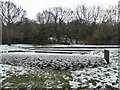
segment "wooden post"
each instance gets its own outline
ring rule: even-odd
[[[0,46],[2,43],[2,23],[0,21]]]
[[[2,24],[0,20],[0,45],[2,44]],[[2,58],[2,54],[0,50],[0,63],[1,63]],[[2,46],[0,46],[0,47],[1,50]],[[1,86],[1,85],[0,84],[0,86]],[[0,90],[1,90],[1,89],[0,88]]]
[[[108,65],[109,63],[109,51],[108,50],[104,50],[104,57],[107,63]]]

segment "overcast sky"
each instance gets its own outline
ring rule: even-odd
[[[88,7],[94,6],[98,6],[98,5],[105,8],[109,7],[111,5],[115,5],[117,4],[119,0],[7,0],[8,1],[10,1],[17,5],[17,6],[21,6],[23,9],[27,11],[27,16],[31,19],[35,19],[36,15],[38,12],[42,12],[42,11],[51,7],[61,6],[66,7],[74,8],[80,5],[86,5]],[[1,0],[0,1],[6,1],[6,0]]]

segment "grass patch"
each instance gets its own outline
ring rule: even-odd
[[[37,69],[33,70],[33,69],[29,71],[29,74],[22,75],[16,76],[17,75],[12,75],[12,76],[3,81],[3,87],[10,87],[25,88],[29,87],[34,88],[47,88],[45,87],[57,88],[57,86],[59,86],[63,88],[67,88],[70,87],[69,82],[69,80],[72,80],[72,77],[70,72],[69,71],[65,71],[49,70],[45,70]],[[13,84],[11,85],[6,85],[4,84],[8,82]],[[68,77],[68,79],[65,79],[63,78]]]
[[[92,79],[90,80],[88,80],[87,83],[92,83],[95,87],[97,83],[101,81],[93,79]]]

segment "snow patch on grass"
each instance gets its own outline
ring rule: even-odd
[[[119,55],[120,50],[116,49],[106,49],[110,51],[110,63],[107,65],[91,68],[85,68],[72,71],[73,70],[62,72],[64,71],[58,71],[42,69],[40,70],[35,68],[31,69],[32,68],[27,68],[20,66],[15,66],[3,64],[0,64],[0,83],[4,82],[4,86],[7,88],[11,87],[12,85],[16,85],[14,87],[20,86],[19,87],[23,86],[29,88],[33,87],[37,87],[56,88],[81,88],[79,89],[86,88],[108,88],[112,89],[117,88],[118,90],[119,75],[118,75],[120,67],[118,66],[119,62]],[[7,61],[14,60],[25,59],[24,54],[28,55],[30,57],[26,60],[30,63],[29,59],[33,57],[35,58],[33,59],[37,59],[37,57],[38,57],[49,60],[42,65],[46,66],[47,62],[51,61],[48,59],[53,59],[51,56],[54,56],[54,58],[60,57],[61,59],[61,55],[57,54],[44,54],[46,53],[40,54],[36,54],[32,52],[28,53],[26,52],[24,53],[3,53],[2,55],[6,56],[6,58],[9,57],[14,57],[14,55],[21,58],[16,59],[12,59],[12,58]],[[63,57],[66,57],[67,59],[63,62],[66,62],[73,59],[73,60],[77,60],[78,59],[77,57],[86,56],[93,56],[94,54],[95,58],[97,56],[103,57],[103,55],[104,55],[102,51],[91,51],[91,52],[84,55],[81,55],[79,56],[79,54],[73,55],[69,55],[63,54]],[[9,46],[11,47],[5,45],[1,50],[7,51],[11,49],[12,50],[21,49],[23,48],[18,48],[18,46],[14,47]],[[11,77],[14,79],[11,79],[15,82],[9,81],[5,82],[6,79]],[[35,63],[39,61],[34,60],[36,61],[30,61],[33,62]],[[45,57],[46,55],[50,57]],[[29,79],[33,81],[31,81],[27,80]],[[71,57],[69,58],[67,58],[69,56]],[[17,77],[13,77],[14,75]],[[60,62],[55,62],[58,63]],[[62,63],[61,64],[62,66]],[[19,82],[21,83],[18,83]],[[17,83],[19,84],[16,84]]]
[[[28,69],[22,68],[24,67],[14,66],[4,64],[0,64],[0,83],[2,83],[2,81],[14,74],[14,75],[18,76],[21,75],[26,74]]]

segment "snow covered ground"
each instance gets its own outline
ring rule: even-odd
[[[37,73],[37,75],[41,76],[41,72],[42,72],[43,77],[47,77],[49,79],[45,79],[43,82],[45,86],[44,87],[52,88],[56,87],[57,88],[62,88],[66,86],[66,89],[67,88],[111,88],[111,89],[115,88],[119,89],[118,84],[119,79],[118,74],[118,70],[120,69],[118,65],[119,61],[118,57],[119,57],[118,55],[120,51],[119,49],[109,49],[110,53],[110,64],[102,66],[100,66],[92,68],[86,68],[68,71],[65,71],[67,72],[62,74],[61,75],[62,71],[56,71],[52,70],[47,72],[48,71],[41,70],[43,71],[38,70],[40,73]],[[2,87],[9,87],[13,86],[10,84],[15,84],[8,81],[5,82],[6,79],[13,76],[14,75],[18,77],[18,76],[23,75],[27,75],[30,71],[31,69],[27,68],[28,67],[16,66],[4,64],[0,64],[0,82]],[[11,50],[26,50],[20,47],[14,46],[9,46],[5,45],[1,47],[0,48],[1,53],[3,51],[6,53],[2,53],[7,56],[7,53],[8,55],[12,55],[14,54],[18,56],[21,55],[25,55],[21,52],[17,53],[12,53],[8,54],[6,51]],[[96,56],[103,57],[103,52],[99,51],[89,51],[91,52],[84,54],[87,56],[95,55]],[[35,74],[37,70],[37,69],[32,69],[32,73],[33,74]],[[26,87],[32,86],[34,84],[29,84],[31,83],[27,84],[26,83]],[[35,53],[31,52],[30,51],[29,55],[31,55]],[[62,79],[56,78],[58,77],[62,77]],[[46,54],[49,56],[52,54]],[[70,57],[72,61],[72,59],[74,58]],[[28,54],[26,51],[25,53]],[[74,55],[77,56],[78,54]],[[56,79],[57,81],[53,80]],[[44,52],[43,55],[45,55]],[[37,83],[38,85],[40,84],[38,83]],[[23,82],[22,85],[24,84]],[[38,55],[37,53],[36,55]],[[40,55],[42,55],[41,53]],[[84,56],[83,54],[82,56]],[[67,86],[65,85],[69,85]],[[59,54],[58,55],[59,57]],[[35,59],[35,56],[34,57]],[[56,74],[53,74],[54,73]],[[13,80],[14,82],[14,79]],[[61,83],[58,83],[59,82]]]
[[[27,52],[8,52],[14,50],[15,51],[19,50],[26,51],[25,49],[21,49],[19,45],[19,47],[12,46],[10,47],[4,46],[2,53],[2,57],[1,62],[3,64],[15,65],[22,66],[37,66],[43,69],[44,67],[44,69],[48,68],[46,69],[61,70],[72,70],[79,69],[85,67],[92,67],[101,66],[106,64],[106,62],[103,56],[96,54],[94,54],[95,52],[95,50],[93,54],[93,52],[93,51],[88,54],[84,55],[86,54],[76,54],[78,53],[74,54],[61,54],[62,53],[58,50],[60,53],[60,54],[56,54],[56,52],[52,53],[49,51],[51,53],[43,53]],[[102,54],[102,51],[98,51],[101,52]],[[30,46],[29,44],[28,48]],[[64,52],[66,53],[65,50]],[[8,48],[5,48],[6,47]],[[11,49],[8,49],[9,48]]]
[[[105,59],[99,56],[82,55],[76,54],[59,54],[43,53],[38,54],[40,53],[4,53],[3,55],[2,53],[2,58],[1,63],[5,64],[22,66],[38,66],[39,68],[58,70],[72,70],[79,69],[85,67],[93,67],[105,65],[106,63]]]
[[[118,79],[119,81],[118,74],[118,68],[119,70],[118,61],[118,51],[116,50],[111,50],[110,53],[110,64],[106,66],[102,67],[94,68],[87,68],[82,70],[72,71],[73,81],[70,81],[71,86],[74,87],[79,87],[79,86],[81,83],[83,87],[95,88],[100,87],[104,88],[109,87],[119,88],[118,87]],[[74,85],[73,83],[74,81]]]
[[[15,66],[4,64],[0,64],[0,82],[2,85],[2,81],[9,77],[13,74],[18,75],[22,75],[27,73],[27,69],[19,66]]]
[[[76,45],[78,44],[70,45],[62,45],[58,44],[50,45],[38,45],[24,44],[14,44],[11,46],[18,47],[119,47],[119,45]]]
[[[6,53],[11,50],[21,50],[25,51],[26,50],[21,48],[23,47],[17,47],[5,45],[0,45],[0,53],[3,53],[1,52]]]

